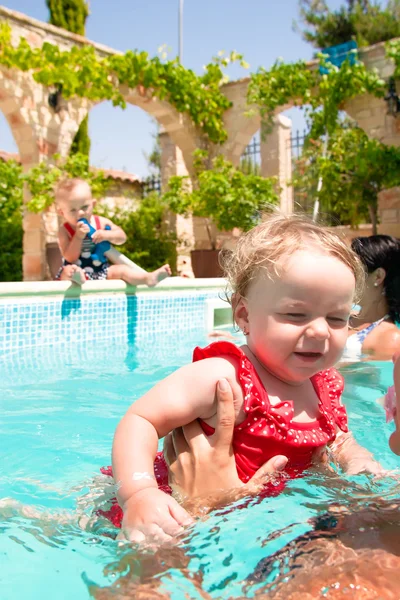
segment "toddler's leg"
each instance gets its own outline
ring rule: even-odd
[[[154,287],[161,281],[171,275],[171,270],[169,265],[164,265],[158,269],[152,272],[143,272],[139,270],[136,270],[126,265],[113,265],[108,268],[107,279],[120,279],[133,286],[144,284],[150,287]]]
[[[78,285],[81,285],[86,282],[86,279],[84,271],[76,265],[66,265],[62,270],[60,275],[59,280],[68,280]]]

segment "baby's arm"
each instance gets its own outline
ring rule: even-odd
[[[70,239],[64,227],[61,227],[58,233],[58,240],[61,253],[63,257],[67,262],[72,263],[78,260],[81,253],[83,240],[89,231],[89,227],[83,223],[78,223],[76,230],[75,235]]]
[[[227,379],[232,386],[237,404],[240,399],[241,391],[236,379],[235,365],[225,358],[213,358],[200,361],[183,367],[158,384],[132,405],[117,427],[113,447],[113,471],[118,490],[118,500],[124,511],[123,528],[131,540],[140,541],[149,534],[161,537],[165,534],[172,535],[178,532],[186,513],[172,498],[158,490],[154,475],[154,461],[157,450],[158,440],[177,427],[188,423],[198,418],[210,418],[216,413],[215,392],[217,381],[222,377]]]
[[[108,241],[113,244],[117,245],[121,245],[125,243],[127,239],[126,235],[122,228],[114,224],[110,219],[103,217],[99,217],[102,228],[98,230],[92,235],[92,239],[95,244],[99,243],[103,241]],[[107,224],[110,228],[109,230],[105,230],[104,228]]]
[[[396,395],[396,405],[394,417],[396,428],[395,432],[393,432],[389,440],[389,445],[391,449],[395,454],[400,455],[400,353],[395,357],[394,372],[394,384]]]

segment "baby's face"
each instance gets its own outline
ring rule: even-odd
[[[249,333],[247,340],[249,347],[263,365],[278,378],[289,383],[301,383],[318,372],[334,365],[340,358],[347,339],[348,331],[348,322],[355,291],[355,279],[351,270],[337,258],[321,252],[318,248],[308,250],[299,250],[289,257],[282,258],[282,275],[271,280],[266,273],[261,273],[249,288],[246,299],[241,300],[236,311],[237,323],[242,326],[246,324]]]
[[[72,226],[76,227],[78,220],[84,218],[90,222],[91,217],[93,212],[94,202],[91,195],[90,187],[82,184],[76,187],[68,193],[64,193],[61,200],[58,203],[61,213],[65,220]]]

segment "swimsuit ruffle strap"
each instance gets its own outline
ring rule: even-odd
[[[348,419],[346,409],[342,403],[341,398],[344,388],[344,379],[336,369],[332,368],[319,373],[320,377],[322,377],[327,390],[328,402],[327,410],[330,412],[336,425],[344,432],[348,432]]]
[[[285,435],[290,426],[291,420],[293,417],[293,407],[291,402],[280,402],[275,405],[271,405],[266,391],[254,367],[242,350],[230,342],[220,341],[211,344],[205,348],[195,348],[193,355],[193,362],[204,359],[225,356],[234,356],[237,360],[237,376],[243,392],[244,399],[243,408],[247,418],[237,426],[237,430],[244,430],[257,424],[260,419],[264,419],[268,428],[266,431],[270,436],[281,435]]]

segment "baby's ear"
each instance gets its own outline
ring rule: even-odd
[[[55,206],[57,215],[64,217],[61,207],[56,204]]]
[[[237,293],[232,297],[233,316],[235,321],[239,328],[243,330],[248,324],[248,313],[247,300],[241,296]]]

